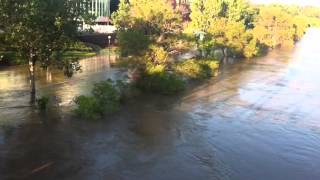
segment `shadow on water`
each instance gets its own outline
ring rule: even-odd
[[[101,60],[89,62],[88,69],[69,80],[55,75],[51,77],[52,81],[43,80],[38,82],[38,87],[56,96],[61,107],[57,110],[53,109],[42,115],[27,108],[10,108],[0,111],[0,179],[118,179],[164,179],[168,180],[182,179],[245,180],[252,179],[267,180],[272,179],[313,180],[320,178],[320,134],[319,111],[320,103],[319,60],[319,47],[313,45],[320,36],[320,30],[311,30],[293,51],[274,51],[265,57],[233,63],[231,66],[225,66],[218,77],[201,84],[195,85],[179,96],[174,97],[154,96],[146,94],[137,100],[128,102],[119,112],[100,121],[90,122],[77,119],[69,111],[69,103],[75,95],[88,93],[93,82],[112,77],[118,77],[124,72],[99,64]],[[22,105],[27,96],[26,89],[20,82],[25,80],[18,69],[0,71],[0,81],[9,84],[0,88],[0,106]],[[4,78],[11,74],[9,79]]]
[[[50,117],[44,114],[40,114],[29,109],[29,113],[25,115],[27,120],[18,126],[10,128],[9,133],[5,133],[3,148],[0,148],[8,153],[4,157],[2,154],[0,158],[1,162],[1,174],[4,175],[3,179],[59,179],[60,176],[65,176],[65,175],[75,171],[80,168],[81,164],[85,164],[82,160],[81,151],[74,142],[70,132],[61,130],[60,124],[61,119],[58,112],[50,112]]]

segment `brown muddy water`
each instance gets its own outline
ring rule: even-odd
[[[266,57],[243,61],[228,65],[222,70],[220,76],[191,89],[177,97],[168,97],[147,95],[129,103],[118,113],[96,122],[88,122],[72,117],[70,111],[70,103],[73,97],[80,94],[87,94],[93,83],[102,79],[117,78],[123,75],[122,71],[110,68],[107,59],[100,58],[82,61],[83,71],[70,79],[65,78],[58,72],[41,72],[37,83],[41,94],[45,93],[54,96],[61,108],[51,108],[47,114],[40,114],[28,107],[29,94],[26,67],[12,67],[0,70],[0,179],[81,180],[195,180],[320,180],[320,48],[318,44],[320,39],[320,29],[311,29],[293,51],[273,51]]]

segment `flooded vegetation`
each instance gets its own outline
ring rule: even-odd
[[[108,58],[102,57],[81,61],[83,73],[77,73],[71,78],[67,78],[59,71],[39,71],[36,83],[40,93],[54,98],[56,102],[54,107],[49,108],[47,114],[40,114],[29,106],[29,95],[28,68],[23,66],[4,68],[0,70],[0,179],[120,179],[203,179],[226,180],[268,179],[312,180],[320,178],[320,125],[319,121],[320,93],[320,83],[319,74],[320,60],[318,41],[320,37],[320,29],[310,29],[293,51],[276,50],[264,57],[248,60],[236,61],[232,64],[223,66],[219,76],[191,89],[176,97],[165,96],[145,95],[127,103],[118,113],[108,116],[104,120],[93,122],[82,121],[71,113],[73,98],[78,95],[88,94],[94,83],[102,80],[118,78],[126,75],[126,71],[110,67]]]
[[[277,4],[256,4],[246,0],[203,0],[183,1],[169,0],[122,0],[112,2],[119,5],[118,10],[111,14],[99,13],[105,9],[88,0],[69,1],[63,0],[47,1],[31,0],[14,3],[9,0],[0,0],[0,63],[8,65],[23,64],[19,66],[0,67],[0,180],[84,179],[173,180],[179,179],[246,180],[256,179],[263,180],[314,180],[320,178],[320,139],[319,110],[320,105],[319,50],[320,29],[320,12],[318,7]],[[93,26],[107,27],[111,24],[116,31],[111,34],[95,34]],[[88,36],[89,40],[85,41],[82,36]],[[82,59],[97,54],[94,58]],[[113,56],[120,59],[115,62]]]

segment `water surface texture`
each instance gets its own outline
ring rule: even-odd
[[[276,50],[265,57],[235,63],[224,67],[220,76],[193,88],[177,97],[169,97],[145,95],[136,101],[130,102],[118,113],[96,122],[86,122],[73,117],[67,108],[75,95],[86,94],[94,82],[104,79],[121,76],[124,72],[110,68],[107,60],[103,58],[83,61],[83,72],[70,79],[64,77],[58,72],[41,72],[37,83],[41,94],[46,93],[55,97],[62,108],[52,108],[46,115],[40,114],[27,107],[29,99],[27,73],[24,67],[14,67],[0,70],[0,179],[79,180],[143,180],[195,180],[315,180],[320,179],[320,49],[318,43],[320,38],[320,29],[311,29],[293,51]]]

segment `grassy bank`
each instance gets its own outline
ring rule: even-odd
[[[62,54],[62,60],[67,59],[82,59],[94,56],[101,53],[99,52],[103,50],[99,47],[94,45],[82,43],[83,42],[77,42],[75,44]],[[21,57],[15,49],[15,48],[10,47],[5,49],[0,50],[0,65],[5,66],[17,65],[28,64],[27,59]]]
[[[0,54],[0,65],[6,66],[17,65],[27,64],[27,60],[21,57],[17,52],[13,51],[1,51]],[[71,50],[73,51],[69,51],[65,52],[62,56],[62,59],[67,59],[71,58],[82,59],[90,57],[97,55],[97,52],[91,51]]]

